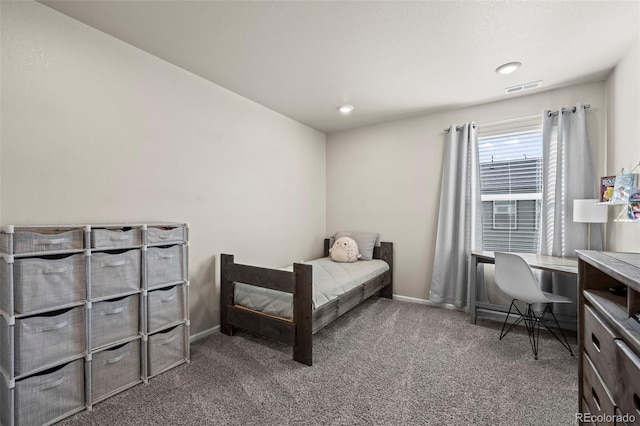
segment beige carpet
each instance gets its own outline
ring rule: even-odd
[[[373,297],[314,336],[314,366],[308,367],[291,361],[291,348],[243,333],[230,337],[218,333],[192,345],[192,362],[165,373],[151,380],[148,385],[140,385],[95,405],[92,411],[86,411],[64,420],[65,425],[290,425],[328,424],[335,425],[572,425],[577,407],[577,358],[572,356],[552,337],[541,335],[539,360],[534,361],[525,330],[515,330],[502,341],[497,340],[501,324],[481,319],[478,325],[470,325],[467,313]],[[575,338],[571,342],[576,353]]]

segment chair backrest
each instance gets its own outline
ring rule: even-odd
[[[521,256],[511,253],[495,252],[495,281],[498,287],[506,294],[512,298],[528,303],[545,303],[547,300],[539,286],[536,278],[531,268],[528,264]]]

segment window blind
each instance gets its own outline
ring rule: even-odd
[[[540,206],[542,195],[542,138],[541,119],[526,122],[512,123],[508,126],[501,125],[499,129],[479,126],[479,150],[483,228],[482,233],[484,250],[495,251],[538,253]]]

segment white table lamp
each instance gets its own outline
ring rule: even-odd
[[[588,248],[590,251],[591,236],[590,227],[591,223],[606,223],[608,220],[608,207],[605,205],[598,205],[598,199],[576,199],[573,203],[573,222],[580,223],[588,223]]]

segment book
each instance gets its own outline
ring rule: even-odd
[[[628,202],[630,193],[632,188],[636,187],[636,182],[637,174],[621,174],[616,176],[614,186],[613,194],[610,201],[615,202]]]
[[[605,176],[600,178],[601,184],[600,193],[600,197],[599,202],[607,202],[611,201],[614,189],[615,177],[617,176]]]
[[[629,199],[628,210],[628,219],[635,221],[640,221],[640,188],[634,188],[630,193]]]

